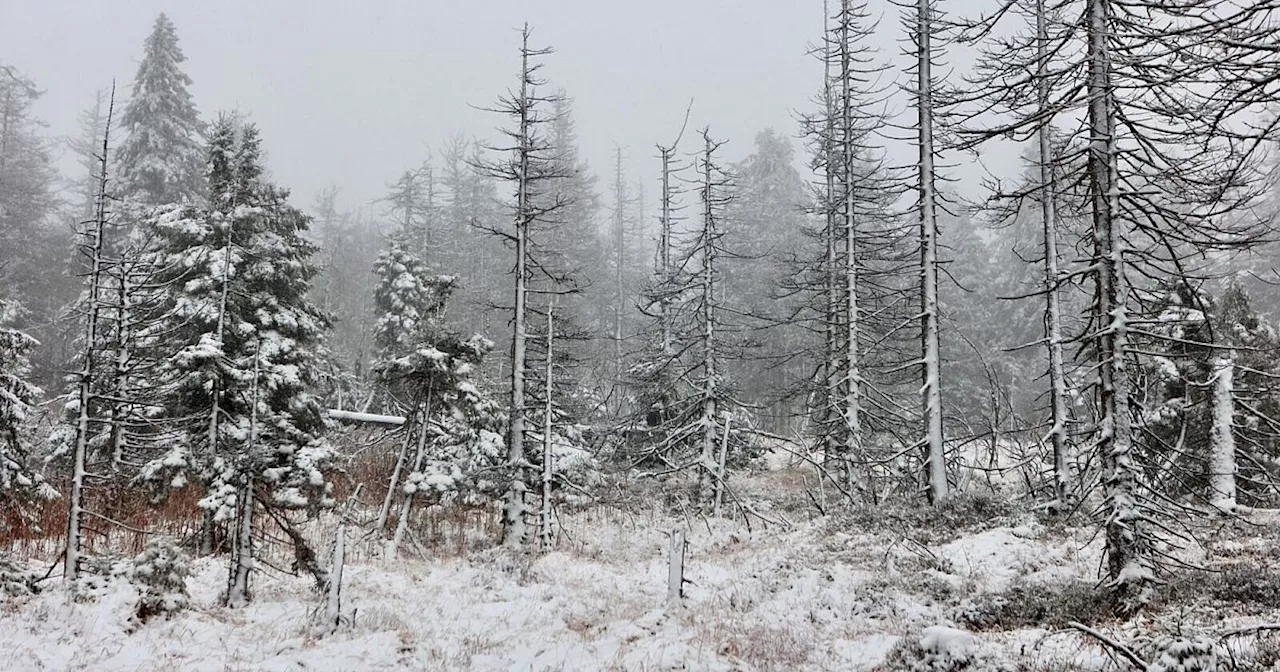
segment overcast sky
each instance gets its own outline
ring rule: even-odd
[[[582,146],[603,188],[614,143],[623,146],[631,179],[655,171],[654,142],[669,141],[678,128],[689,100],[694,99],[692,126],[711,125],[714,136],[728,140],[727,157],[736,161],[750,151],[753,135],[767,126],[794,137],[797,111],[807,109],[821,79],[821,66],[805,52],[822,32],[821,0],[364,0],[222,0],[218,2],[139,0],[0,0],[0,60],[18,67],[47,92],[36,108],[55,135],[74,134],[77,112],[91,105],[95,89],[108,87],[113,76],[127,97],[144,39],[157,13],[165,11],[177,26],[196,103],[206,119],[220,110],[239,110],[260,124],[274,177],[305,207],[324,186],[339,185],[344,206],[357,207],[379,197],[402,170],[416,165],[454,131],[494,138],[495,115],[477,111],[516,82],[518,26],[526,20],[534,27],[534,44],[555,47],[542,74],[572,97]],[[885,57],[901,68],[897,13],[884,17],[878,38]],[[896,153],[909,156],[909,144]]]

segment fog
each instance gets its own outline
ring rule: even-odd
[[[414,166],[454,131],[492,138],[497,116],[479,111],[515,81],[519,25],[526,20],[534,27],[533,43],[555,47],[542,74],[572,98],[582,146],[596,173],[608,168],[615,143],[623,148],[631,176],[653,173],[654,142],[669,140],[678,129],[688,102],[694,100],[691,126],[711,125],[717,137],[729,140],[726,155],[744,157],[756,132],[768,126],[795,137],[797,111],[807,109],[820,83],[820,65],[805,52],[822,32],[820,3],[709,0],[624,3],[589,0],[460,2],[393,0],[365,3],[325,0],[303,3],[240,1],[209,3],[3,0],[0,4],[0,38],[4,58],[46,90],[35,109],[54,134],[74,134],[76,114],[114,79],[126,99],[144,40],[157,13],[164,11],[176,23],[196,104],[207,118],[220,110],[240,110],[261,126],[275,177],[306,203],[321,189],[336,184],[349,208],[379,197],[403,169]],[[883,55],[898,59],[896,13],[880,23]]]

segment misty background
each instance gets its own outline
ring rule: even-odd
[[[623,147],[625,172],[655,187],[656,143],[672,140],[692,99],[691,129],[710,124],[734,161],[749,153],[754,134],[767,127],[794,139],[798,136],[797,112],[811,109],[820,84],[821,64],[807,52],[822,30],[822,4],[757,0],[657,0],[642,3],[598,2],[592,0],[449,2],[319,0],[305,4],[236,0],[220,3],[2,0],[0,4],[0,39],[6,59],[45,91],[33,108],[53,135],[74,136],[77,116],[113,78],[126,95],[140,55],[139,48],[158,12],[166,12],[178,27],[195,104],[201,111],[237,110],[262,128],[272,173],[304,204],[330,185],[340,185],[340,203],[347,208],[368,207],[404,169],[435,153],[452,133],[494,139],[495,116],[478,111],[513,82],[521,22],[533,25],[535,43],[554,46],[543,73],[571,98],[583,155],[599,176],[612,166],[614,144]],[[903,62],[898,10],[883,0],[868,4],[881,23],[872,42],[892,66],[885,78],[896,78]],[[1007,177],[1017,150],[988,149],[985,169]],[[966,170],[951,175],[960,191],[977,197],[981,172]],[[965,48],[954,47],[946,61],[963,73],[972,57]],[[914,154],[908,142],[889,146],[891,158],[909,164]],[[966,2],[962,12],[976,15],[992,2]],[[973,157],[961,156],[955,163],[969,165]]]

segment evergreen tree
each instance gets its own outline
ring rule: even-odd
[[[443,316],[455,282],[454,277],[430,275],[423,263],[407,249],[411,244],[396,235],[373,269],[380,279],[373,301],[380,316],[374,335],[379,357],[372,370],[380,383],[408,410],[409,419],[375,530],[383,531],[396,493],[402,494],[396,530],[387,552],[393,558],[405,534],[415,497],[429,495],[442,499],[495,493],[475,481],[478,474],[500,462],[504,452],[500,406],[480,391],[474,379],[484,356],[492,349],[492,342],[478,335],[465,340],[446,327]]]
[[[1218,296],[1181,282],[1167,282],[1152,303],[1159,311],[1145,346],[1153,355],[1144,368],[1144,407],[1138,424],[1140,453],[1149,480],[1163,479],[1166,494],[1195,497],[1229,513],[1240,502],[1253,507],[1273,503],[1280,439],[1272,419],[1280,405],[1280,384],[1276,383],[1277,356],[1280,352],[1280,339],[1273,326],[1254,312],[1242,283],[1232,278]]]
[[[452,289],[452,278],[445,276],[437,278],[431,277],[425,264],[409,250],[404,235],[393,235],[388,247],[374,264],[373,271],[379,281],[374,293],[374,306],[379,316],[374,331],[374,343],[380,362],[394,359],[412,350],[420,335],[420,329],[429,317],[436,317],[443,312],[445,300]]]
[[[8,299],[22,304],[24,311],[14,317],[16,326],[20,326],[44,345],[31,354],[35,380],[45,388],[60,385],[66,362],[65,352],[52,346],[66,343],[65,324],[57,319],[79,287],[70,277],[66,252],[71,245],[67,227],[60,223],[54,226],[53,217],[58,201],[53,187],[56,176],[50,142],[41,132],[42,122],[32,114],[32,106],[41,94],[36,84],[12,67],[0,63],[0,283]]]
[[[311,509],[329,504],[329,487],[324,476],[331,454],[321,435],[325,425],[322,408],[311,390],[318,373],[320,342],[329,320],[306,297],[316,270],[311,261],[316,248],[304,238],[311,219],[287,202],[288,192],[264,180],[257,129],[223,117],[213,128],[208,157],[209,201],[205,206],[167,206],[143,223],[155,238],[152,266],[161,270],[166,312],[150,335],[166,345],[170,354],[163,375],[168,410],[177,430],[172,450],[144,468],[140,478],[161,488],[179,487],[194,479],[209,491],[201,503],[217,521],[235,519],[237,535],[252,524],[253,508],[247,502],[288,509]],[[233,604],[247,600],[247,586],[236,580],[227,599]],[[248,560],[238,560],[240,573]]]
[[[30,370],[27,355],[38,343],[27,334],[11,326],[20,310],[15,302],[0,299],[0,531],[7,532],[6,521],[25,516],[24,503],[36,497],[48,497],[56,495],[40,476],[29,469],[29,450],[24,441],[26,437],[28,414],[41,395],[41,390],[29,381]]]
[[[135,76],[132,96],[122,116],[122,124],[128,135],[118,150],[119,197],[148,205],[192,203],[203,191],[202,150],[202,125],[188,89],[193,80],[180,69],[185,57],[179,45],[175,24],[162,12],[156,19],[152,31],[144,43],[144,54]]]
[[[797,350],[800,325],[789,319],[795,302],[788,300],[787,278],[801,243],[806,221],[807,196],[804,183],[793,165],[794,151],[789,141],[770,128],[756,134],[754,152],[735,168],[735,198],[728,214],[735,226],[735,254],[724,258],[725,302],[745,315],[744,332],[736,338],[745,345],[754,346],[759,355],[733,363],[734,377],[741,386],[744,403],[766,408],[777,408],[788,388],[788,381],[802,377],[800,360],[790,356]],[[785,414],[774,418],[769,430],[785,433]]]

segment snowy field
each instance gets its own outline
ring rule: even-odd
[[[1116,623],[1089,602],[1102,544],[1090,529],[1051,527],[1026,516],[987,515],[981,506],[932,522],[906,510],[814,518],[792,502],[772,502],[760,495],[754,501],[779,522],[767,526],[654,513],[632,514],[598,506],[566,515],[560,547],[547,555],[516,555],[492,547],[496,528],[477,515],[437,524],[393,563],[376,558],[371,543],[353,543],[342,608],[347,623],[330,633],[313,625],[320,602],[309,579],[264,569],[255,576],[253,604],[237,611],[216,606],[226,579],[226,558],[198,559],[189,586],[192,608],[171,619],[130,622],[137,590],[125,581],[108,582],[94,601],[74,602],[51,579],[42,593],[0,606],[0,668],[7,670],[279,670],[1032,670],[1119,669],[1096,643],[1054,620],[1082,620],[1124,642],[1176,631],[1214,633],[1280,619],[1280,589],[1233,603],[1185,589],[1200,579],[1182,580],[1179,594],[1133,622]],[[1219,569],[1276,560],[1275,523],[1263,518],[1259,524],[1228,526],[1209,543],[1178,551],[1185,560]],[[688,529],[687,596],[681,605],[666,602],[668,532],[675,527]],[[924,641],[955,653],[953,660],[919,668],[888,658],[895,645]],[[1269,638],[1238,637],[1220,652],[1263,663]],[[780,490],[781,473],[742,486],[760,493]],[[972,635],[941,628],[937,625],[971,630]],[[1044,608],[1016,604],[1044,601]]]

